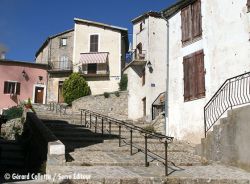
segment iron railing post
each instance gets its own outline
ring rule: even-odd
[[[168,143],[166,139],[165,142],[165,176],[169,175],[168,174],[168,154],[167,156],[168,150]]]
[[[85,127],[87,127],[87,112],[85,110]]]
[[[228,97],[229,99],[230,107],[232,110],[232,104],[230,96],[231,98],[231,81],[229,79],[229,93]]]
[[[102,116],[102,136],[104,133],[104,121]]]
[[[97,133],[97,117],[96,115],[95,122],[95,133]]]
[[[49,107],[50,111],[52,110],[51,106],[51,102]]]
[[[90,123],[90,128],[91,130],[92,122],[92,117],[90,112],[90,121],[89,119]]]
[[[83,124],[82,121],[82,109],[81,112],[81,126]]]
[[[148,147],[147,142],[148,137],[146,133],[145,135],[145,167],[148,167],[149,166],[148,159],[148,152],[147,145]]]
[[[121,147],[121,125],[119,125],[119,147]]]
[[[205,139],[206,137],[206,108],[204,106],[204,127]]]
[[[130,155],[134,154],[132,152],[133,143],[133,139],[132,136],[133,130],[131,128],[130,133]]]

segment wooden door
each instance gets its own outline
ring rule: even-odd
[[[142,99],[143,107],[143,116],[146,116],[146,97]]]
[[[58,90],[58,103],[64,103],[63,90],[63,82],[61,81],[59,81]]]
[[[35,90],[35,103],[39,103],[42,104],[43,103],[44,89],[43,87],[36,87]]]

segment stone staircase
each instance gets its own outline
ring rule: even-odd
[[[205,166],[202,162],[200,157],[195,154],[195,146],[185,141],[175,141],[169,145],[168,149],[169,169],[171,175],[165,178],[164,167],[159,156],[164,158],[164,145],[155,139],[148,139],[148,157],[149,167],[145,167],[144,138],[139,132],[133,132],[133,146],[132,155],[130,155],[130,131],[122,127],[122,136],[121,147],[119,147],[118,126],[113,124],[111,126],[111,134],[109,131],[109,123],[104,123],[104,135],[102,135],[99,127],[96,132],[94,126],[90,129],[81,125],[80,113],[75,113],[69,110],[65,115],[49,111],[46,107],[36,109],[38,116],[66,146],[66,162],[65,166],[55,166],[48,172],[51,174],[58,173],[67,175],[74,173],[81,173],[85,175],[91,175],[91,180],[86,182],[85,180],[77,180],[77,183],[184,183],[213,183],[223,182],[225,178],[232,177],[227,182],[229,183],[246,181],[250,181],[250,174],[236,168],[230,170],[226,166],[214,165]],[[145,122],[129,122],[135,124],[136,126],[145,127]],[[236,171],[242,175],[235,180],[231,180]],[[228,175],[222,174],[222,171],[228,172]],[[216,174],[217,170],[220,174]],[[160,155],[155,157],[155,154]]]

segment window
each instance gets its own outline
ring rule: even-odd
[[[146,98],[145,96],[142,100],[143,110],[143,116],[146,116]]]
[[[86,65],[88,66],[88,74],[96,74],[97,72],[97,65],[95,62],[94,64],[90,64]]]
[[[66,56],[62,56],[60,57],[59,68],[62,69],[67,69],[69,66],[68,57]]]
[[[4,94],[15,94],[20,95],[20,83],[16,82],[6,81],[4,83]]]
[[[140,33],[143,29],[143,23],[141,21],[140,26]]]
[[[146,85],[145,84],[145,67],[142,71],[142,86]]]
[[[67,38],[61,38],[60,45],[61,46],[66,46],[67,44]]]
[[[183,61],[184,77],[184,101],[188,101],[201,98],[205,96],[205,80],[204,61],[204,56],[203,51],[199,51],[192,54],[185,57],[184,57]]]
[[[201,2],[202,1],[198,0],[192,4],[186,7],[181,11],[182,37],[182,43],[184,44],[188,42],[192,41],[196,38],[199,38],[202,34],[202,26],[201,7]]]
[[[98,52],[98,35],[90,35],[90,52]]]

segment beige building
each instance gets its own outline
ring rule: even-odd
[[[127,29],[91,21],[76,18],[74,28],[49,37],[48,38],[39,49],[36,54],[36,63],[49,63],[48,78],[47,101],[63,102],[62,87],[63,81],[73,72],[78,72],[83,76],[90,86],[92,94],[101,94],[105,92],[111,92],[119,90],[118,84],[120,80],[122,68],[125,66],[125,56],[128,49],[128,34]]]
[[[110,25],[105,24],[81,19],[75,18],[75,24],[73,58],[74,72],[79,72],[87,80],[89,85],[91,89],[91,94],[102,94],[105,92],[111,92],[119,90],[119,82],[121,77],[122,69],[125,65],[126,55],[128,48],[128,34],[127,29]]]
[[[61,33],[48,37],[36,53],[36,63],[44,63],[49,65],[48,74],[48,79],[47,98],[47,102],[52,102],[50,101],[59,102],[64,102],[63,96],[62,93],[62,85],[64,80],[72,73],[73,69],[72,65],[73,53],[74,31],[75,30],[71,29]]]

